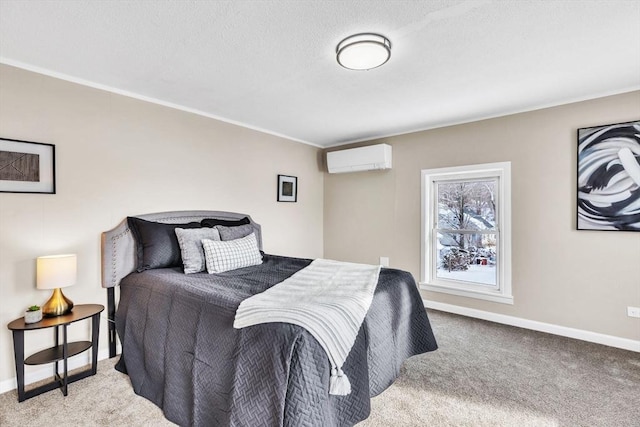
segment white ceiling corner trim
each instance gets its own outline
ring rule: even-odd
[[[249,123],[240,122],[185,106],[176,104],[147,96],[86,80],[54,71],[27,64],[0,56],[0,63],[62,80],[127,97],[194,114],[263,133],[319,148],[324,148],[320,145],[316,144],[255,126]]]
[[[324,146],[322,148],[333,148],[346,145],[400,136],[420,132],[465,124],[524,113],[550,108],[586,101],[637,91],[640,91],[640,85],[635,85],[630,87],[609,91],[581,96],[571,99],[565,99],[550,103],[527,107],[521,110],[515,110],[504,113],[475,117],[471,120],[465,119],[439,123],[423,128],[410,129],[404,132],[393,133],[377,136],[374,138],[366,138],[347,141]]]

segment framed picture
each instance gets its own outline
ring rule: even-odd
[[[577,230],[588,230],[640,231],[640,120],[631,122],[578,129],[577,184]]]
[[[297,202],[297,177],[291,176],[282,175],[278,175],[278,185],[277,202]]]
[[[49,144],[0,138],[0,192],[25,193],[38,193],[55,194],[55,145]]]

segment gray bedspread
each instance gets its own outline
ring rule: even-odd
[[[265,255],[262,265],[211,275],[204,273],[186,275],[179,269],[160,269],[131,274],[122,281],[116,324],[122,347],[122,355],[117,367],[128,374],[135,392],[162,408],[167,419],[184,426],[350,426],[366,418],[370,411],[370,398],[380,393],[394,381],[404,360],[410,356],[437,349],[437,345],[413,277],[407,272],[391,269],[382,269],[373,302],[343,369],[351,381],[352,391],[348,396],[328,395],[330,364],[324,351],[311,335],[299,326],[281,323],[262,324],[238,330],[232,328],[235,312],[241,301],[278,283],[309,264],[311,260]]]

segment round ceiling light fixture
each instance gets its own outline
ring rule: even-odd
[[[342,67],[353,70],[368,70],[379,67],[387,62],[391,55],[391,43],[387,38],[381,35],[373,33],[360,33],[348,37],[344,39],[337,45],[336,52],[336,57],[337,61]]]

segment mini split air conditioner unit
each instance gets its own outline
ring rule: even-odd
[[[327,164],[329,173],[340,173],[388,169],[392,169],[392,148],[388,143],[368,146],[331,152],[327,153]]]

